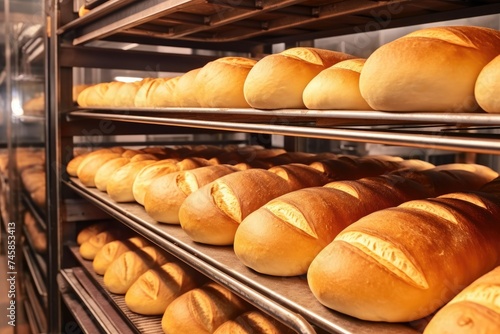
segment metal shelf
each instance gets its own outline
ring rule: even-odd
[[[494,1],[428,1],[416,3],[410,0],[380,1],[357,0],[345,1],[290,0],[280,1],[271,0],[230,2],[219,0],[147,0],[130,2],[131,1],[110,1],[93,9],[85,16],[59,28],[57,33],[63,35],[72,33],[72,42],[76,45],[112,37],[119,34],[135,38],[140,44],[143,37],[153,38],[164,41],[165,46],[171,41],[183,40],[192,42],[191,47],[196,49],[196,43],[213,42],[215,49],[218,43],[237,41],[241,43],[250,40],[268,44],[312,39],[321,37],[360,33],[372,30],[374,25],[379,29],[391,28],[413,24],[440,21],[499,12],[499,4]]]
[[[353,111],[284,110],[272,111],[265,111],[250,109],[186,109],[172,108],[167,111],[158,109],[157,116],[149,110],[148,115],[142,115],[139,111],[119,112],[115,113],[92,111],[72,111],[67,114],[68,121],[87,119],[95,119],[183,127],[254,133],[276,134],[290,136],[336,140],[346,140],[358,142],[367,142],[390,145],[405,146],[490,154],[500,154],[500,139],[464,132],[465,128],[455,133],[433,130],[426,133],[410,133],[400,127],[395,130],[388,128],[372,128],[382,123],[396,124],[400,125],[406,123],[415,125],[426,123],[430,127],[448,125],[467,124],[495,126],[500,124],[500,115],[482,114],[425,114],[411,113],[399,114],[379,112]],[[363,127],[339,127],[338,124],[352,124],[353,118],[357,124],[364,123]],[[336,124],[337,128],[331,125]]]
[[[354,333],[358,334],[371,333],[419,333],[406,324],[393,324],[369,322],[357,319],[329,310],[320,304],[311,293],[304,277],[274,277],[257,274],[246,267],[238,260],[231,247],[221,247],[199,244],[192,241],[178,225],[159,224],[150,218],[142,207],[137,204],[118,204],[111,200],[107,194],[92,188],[86,188],[76,179],[62,182],[71,189],[108,213],[138,233],[144,236],[159,246],[220,284],[226,286],[256,307],[286,323],[299,333],[312,333],[309,323],[323,330],[333,333]]]
[[[32,280],[36,288],[36,292],[43,302],[43,307],[46,309],[48,305],[47,296],[47,291],[42,274],[35,261],[33,258],[32,254],[27,246],[23,246],[23,254]]]
[[[91,282],[81,268],[78,267],[70,269],[63,269],[58,276],[58,284],[62,293],[67,293],[69,288],[78,297],[80,301],[89,311],[92,317],[98,325],[100,330],[97,332],[110,334],[119,333],[127,334],[140,333],[132,329],[128,322],[116,311],[102,291]]]
[[[44,212],[34,203],[33,202],[29,194],[24,190],[22,192],[22,198],[23,202],[35,219],[35,221],[39,224],[43,231],[47,231],[47,225],[45,219],[46,216]]]
[[[44,257],[37,252],[30,234],[28,232],[25,225],[23,225],[23,230],[28,246],[32,251],[33,256],[37,264],[37,267],[39,271],[43,278],[47,278],[47,265]],[[45,291],[44,296],[47,296],[45,286],[44,288]]]

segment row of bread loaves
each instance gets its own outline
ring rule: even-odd
[[[364,320],[396,322],[414,321],[430,315],[448,302],[473,281],[500,265],[500,199],[498,189],[499,178],[484,186],[480,191],[451,193],[437,197],[406,202],[396,207],[381,210],[363,217],[346,228],[313,259],[307,274],[308,284],[316,298],[327,307]],[[489,290],[477,299],[488,305],[496,299],[494,290]],[[498,326],[498,319],[492,314],[491,320],[483,318],[485,329],[489,320]],[[484,314],[492,312],[485,307]],[[482,294],[484,290],[477,290],[476,294]]]
[[[401,112],[475,112],[483,110],[494,113],[500,112],[499,84],[497,79],[500,68],[500,32],[494,29],[471,26],[449,26],[420,29],[379,47],[366,60],[344,53],[316,48],[300,47],[288,49],[276,54],[267,55],[258,61],[242,57],[223,57],[210,62],[202,67],[175,78],[146,79],[137,83],[112,82],[95,85],[81,93],[77,102],[84,107],[193,107],[279,109],[294,108],[364,110],[374,110]]]

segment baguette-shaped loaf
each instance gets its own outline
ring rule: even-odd
[[[151,246],[147,246],[145,247],[125,252],[113,261],[105,272],[103,280],[105,286],[110,292],[118,294],[125,294],[132,284],[144,273],[151,268],[156,266],[160,266],[170,261],[165,255],[165,254],[155,247]]]
[[[235,318],[246,310],[247,306],[239,297],[224,287],[216,283],[210,282],[199,288],[194,289],[182,295],[174,300],[166,309],[162,319],[162,328],[165,334],[193,333],[202,334],[212,334],[221,325],[225,322]]]
[[[145,315],[163,315],[169,304],[175,299],[181,295],[197,287],[199,276],[195,271],[184,265],[172,262],[168,262],[160,267],[148,270],[143,274],[130,286],[125,295],[125,302],[128,308],[133,312]]]
[[[500,53],[500,34],[498,30],[480,27],[466,26],[450,26],[448,27],[435,27],[418,30],[384,45],[375,50],[368,58],[361,73],[359,86],[363,97],[373,109],[387,111],[416,112],[476,112],[480,110],[474,97],[474,87],[479,74],[483,67]]]
[[[214,334],[291,334],[296,332],[269,316],[259,311],[248,311],[231,320],[227,321],[217,328]]]
[[[77,171],[78,167],[88,153],[83,153],[72,158],[68,163],[66,167],[66,172],[67,172],[69,176],[77,177]]]
[[[179,208],[189,194],[197,190],[201,187],[225,175],[238,171],[238,168],[227,165],[216,165],[202,167],[191,170],[181,171],[169,174],[156,178],[152,184],[148,187],[144,199],[144,206],[146,211],[151,217],[159,222],[171,224],[179,224]]]
[[[146,190],[156,177],[163,175],[169,174],[177,171],[177,166],[178,160],[174,159],[164,159],[145,166],[139,172],[135,178],[132,186],[132,190],[133,196],[136,202],[142,205],[144,204],[144,198]]]
[[[310,265],[307,277],[312,292],[323,305],[343,313],[365,320],[397,322],[413,321],[429,315],[445,304],[461,290],[482,275],[499,265],[500,245],[498,241],[500,237],[500,207],[498,197],[485,193],[452,193],[441,197],[406,202],[397,207],[381,210],[366,216],[344,229],[336,238],[317,255]]]
[[[98,169],[105,163],[110,160],[115,159],[122,156],[118,153],[101,153],[103,154],[89,155],[84,158],[80,164],[77,172],[77,176],[84,186],[91,187],[95,187],[95,176]]]
[[[497,267],[476,280],[470,285],[463,290],[441,309],[434,316],[424,330],[424,334],[478,334],[482,333],[493,334],[498,332],[500,328],[500,267]]]
[[[361,95],[359,88],[359,77],[366,59],[350,59],[342,61],[322,71],[310,81],[303,91],[303,100],[306,107],[310,109],[318,109],[371,110],[371,108]]]
[[[134,250],[145,247],[147,243],[143,238],[137,237],[133,237],[128,239],[122,240],[115,240],[108,243],[103,246],[96,254],[93,260],[93,268],[97,275],[101,275],[105,275],[104,274],[112,262],[122,254],[128,251]]]
[[[80,245],[79,252],[82,258],[89,260],[93,260],[95,256],[102,247],[106,244],[110,242],[119,238],[120,234],[117,230],[105,230],[94,235],[87,240]]]
[[[176,94],[176,87],[179,77],[175,77],[173,78],[163,78],[153,89],[149,91],[147,98],[147,105],[154,108],[159,107],[177,107],[178,105]]]
[[[498,55],[482,69],[475,83],[475,97],[480,107],[488,113],[500,113],[500,83],[498,79],[500,72],[500,55]]]
[[[181,76],[178,81],[176,87],[175,94],[177,98],[177,102],[179,107],[198,107],[200,106],[196,97],[194,86],[194,84],[197,75],[202,68],[197,68],[186,73]]]
[[[143,168],[156,162],[158,160],[143,160],[131,162],[115,170],[110,176],[108,181],[106,190],[108,194],[114,201],[119,202],[134,202],[135,200],[133,193],[133,186],[135,179],[139,173]]]
[[[244,108],[249,106],[245,99],[243,92],[243,86],[249,72],[257,61],[247,58],[241,57],[223,57],[208,63],[197,73],[194,84],[196,89],[194,92],[196,96],[199,106],[203,107],[224,108]]]
[[[286,165],[274,167],[270,170],[252,169],[241,171],[224,176],[202,187],[187,197],[179,209],[179,219],[181,226],[188,235],[195,241],[208,244],[219,245],[231,245],[234,240],[234,235],[239,224],[244,218],[267,202],[272,199],[299,188],[322,185],[328,182],[327,177],[322,173],[308,166],[299,164]]]
[[[94,183],[96,188],[101,191],[106,192],[107,188],[108,181],[111,175],[119,168],[129,163],[130,163],[130,158],[125,157],[121,157],[109,160],[99,167],[96,172],[94,178]]]
[[[315,48],[297,47],[288,49],[280,53],[269,55],[258,61],[256,65],[251,69],[244,84],[244,96],[249,105],[254,108],[265,109],[296,108],[305,108],[302,97],[304,89],[311,80],[323,70],[343,60],[354,58],[353,56],[340,52],[326,50]]]

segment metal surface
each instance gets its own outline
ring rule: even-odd
[[[101,330],[98,332],[113,334],[119,333],[122,334],[130,334],[135,333],[116,311],[112,305],[106,299],[102,294],[93,284],[94,283],[84,281],[84,277],[76,277],[76,274],[73,269],[64,269],[60,273],[72,290],[86,307],[92,315],[93,319],[97,322]],[[73,268],[78,272],[79,268]]]
[[[36,252],[33,241],[30,235],[27,231],[25,224],[23,227],[24,234],[29,247],[32,251],[33,256],[37,264],[37,268],[38,268],[42,276],[42,282],[43,282],[45,292],[45,296],[47,295],[46,290],[45,284],[43,281],[43,279],[46,279],[47,275],[47,267],[46,260],[41,255]]]
[[[33,287],[31,279],[28,277],[24,282],[25,286],[27,299],[29,302],[30,308],[34,317],[34,323],[39,330],[34,333],[48,333],[47,328],[46,308],[43,308],[39,300]],[[30,318],[30,326],[34,326],[33,325]]]
[[[238,260],[231,247],[212,246],[195,243],[186,235],[179,225],[158,224],[148,216],[143,207],[137,204],[118,204],[109,198],[107,194],[92,188],[86,188],[76,179],[63,182],[69,187],[129,227],[180,259],[214,280],[226,286],[258,308],[291,326],[300,333],[308,333],[307,324],[300,321],[302,317],[310,323],[326,331],[333,333],[354,333],[358,334],[371,333],[418,333],[405,324],[396,324],[374,323],[352,318],[334,311],[329,310],[319,303],[311,293],[304,277],[276,277],[261,275],[248,269]]]
[[[37,266],[31,252],[29,251],[28,247],[24,246],[23,249],[23,254],[28,268],[31,276],[30,276],[34,283],[38,294],[43,301],[44,307],[47,308],[47,292],[43,278],[39,268]]]
[[[84,334],[92,334],[99,333],[99,329],[97,325],[93,322],[91,317],[82,305],[81,301],[75,297],[73,293],[67,292],[69,293],[61,293],[63,301],[71,312],[77,324]]]
[[[124,6],[120,6],[120,1],[115,1],[115,9],[111,12],[103,5],[92,10],[89,18],[81,18],[59,29],[58,34],[74,33],[73,43],[77,45],[110,37],[116,34],[126,34],[136,37],[136,42],[141,43],[140,36],[148,36],[164,40],[167,46],[169,40],[184,40],[192,42],[191,47],[196,49],[198,42],[204,43],[210,41],[216,44],[222,42],[251,40],[269,44],[305,40],[329,36],[335,36],[431,22],[496,13],[500,10],[499,4],[494,1],[433,1],[417,2],[410,0],[376,1],[360,0],[319,2],[312,0],[292,0],[234,1],[212,0],[208,1],[192,0],[144,0]]]
[[[464,137],[448,137],[446,133],[440,132],[434,135],[430,134],[410,134],[402,132],[367,131],[366,129],[347,129],[312,127],[287,125],[267,124],[261,123],[257,124],[220,121],[215,121],[134,115],[123,115],[104,113],[72,112],[68,114],[71,120],[92,118],[117,121],[167,125],[185,127],[199,128],[252,133],[280,134],[279,135],[338,140],[347,140],[357,142],[367,142],[381,144],[414,147],[438,149],[465,152],[470,152],[492,154],[500,154],[500,139],[487,139]]]

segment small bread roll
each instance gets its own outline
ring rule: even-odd
[[[85,259],[89,260],[93,260],[98,251],[106,244],[117,239],[119,234],[115,231],[103,231],[91,237],[86,241],[81,244],[79,250],[80,255]]]
[[[107,184],[106,190],[108,194],[114,201],[119,202],[134,202],[135,200],[133,193],[133,185],[136,177],[143,168],[148,165],[152,164],[156,162],[156,160],[143,160],[139,161],[131,162],[117,169],[111,174]]]
[[[418,30],[384,45],[377,49],[368,57],[360,76],[360,87],[361,95],[373,109],[385,111],[416,112],[476,112],[480,110],[474,97],[474,89],[477,78],[483,67],[500,53],[500,32],[493,29],[470,26],[450,26],[448,27],[436,27]]]
[[[200,288],[193,289],[172,301],[165,311],[162,320],[162,328],[165,334],[193,333],[202,334],[209,334],[214,332],[220,325],[229,320],[233,319],[245,311],[246,305],[240,298],[224,287],[215,283],[211,282],[204,285]]]
[[[495,269],[480,277],[464,289],[442,308],[436,313],[424,330],[424,334],[466,334],[497,333],[500,327],[500,307],[499,303],[500,293],[500,267],[496,267]]]
[[[122,254],[128,251],[134,250],[145,247],[148,243],[142,238],[138,237],[134,237],[124,240],[115,240],[108,243],[103,246],[96,254],[93,260],[93,268],[97,275],[101,275],[105,275],[104,274],[112,262]]]
[[[132,284],[144,273],[152,267],[156,266],[160,266],[168,262],[167,257],[155,247],[147,246],[142,248],[131,251],[128,251],[122,254],[114,261],[113,261],[105,272],[103,280],[105,286],[110,292],[118,294],[125,294]]]
[[[197,287],[197,282],[198,276],[195,271],[184,265],[172,262],[169,262],[158,268],[150,269],[140,276],[130,287],[127,291],[125,297],[125,302],[127,306],[131,311],[144,315],[162,315],[170,303],[179,296]]]
[[[178,215],[180,207],[188,195],[205,185],[213,181],[222,176],[238,171],[238,168],[227,165],[215,165],[213,166],[207,166],[185,171],[181,171],[156,178],[149,186],[144,197],[144,206],[147,213],[154,219],[159,222],[171,224],[179,224],[179,219]]]
[[[177,98],[177,102],[179,107],[198,107],[200,106],[196,97],[196,92],[194,88],[194,85],[197,75],[202,68],[197,68],[186,73],[180,77],[176,85],[175,94]]]
[[[475,96],[480,107],[488,113],[500,113],[500,83],[498,79],[500,75],[500,55],[499,55],[486,65],[481,71],[475,83]]]
[[[311,80],[304,90],[303,97],[303,101],[306,107],[310,109],[363,110],[371,110],[371,108],[361,95],[359,88],[359,77],[366,59],[348,59],[340,62],[324,70]]]
[[[256,62],[255,60],[241,57],[224,57],[208,63],[202,68],[196,76],[195,83],[196,88],[195,92],[198,103],[201,107],[224,108],[245,108],[249,107],[243,94],[243,86],[249,72]]]
[[[297,47],[286,50],[280,53],[267,56],[260,60],[250,71],[244,85],[244,96],[249,105],[254,108],[265,109],[296,108],[305,108],[302,97],[304,89],[311,80],[323,70],[343,60],[354,58],[355,57],[344,53],[314,48]]]
[[[157,177],[175,172],[177,169],[177,164],[178,160],[174,159],[164,159],[147,165],[140,170],[135,179],[132,186],[132,190],[133,196],[136,202],[144,206],[144,199],[146,191],[149,186]]]
[[[297,333],[273,318],[258,311],[250,311],[244,313],[232,320],[227,321],[217,328],[214,334],[290,334]]]
[[[78,245],[82,244],[88,240],[93,236],[105,230],[107,225],[106,223],[97,223],[85,227],[77,234],[77,238],[76,240]]]

